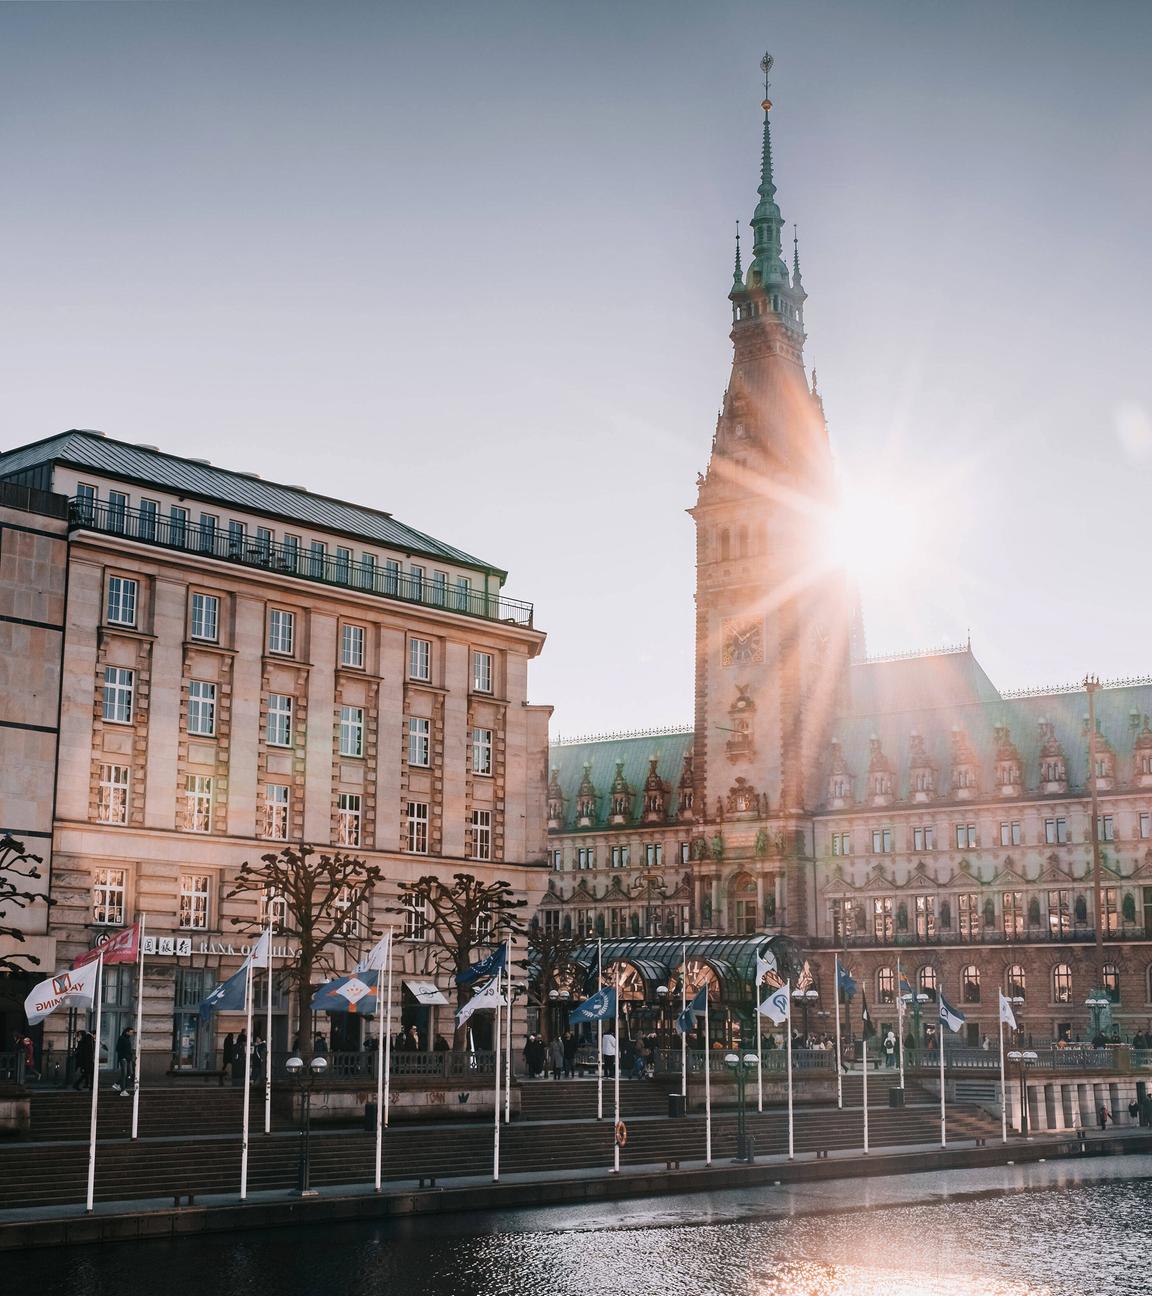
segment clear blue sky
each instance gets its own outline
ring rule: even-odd
[[[1152,5],[1110,2],[580,3],[61,3],[0,5],[0,161],[5,179],[0,322],[0,446],[85,426],[374,504],[510,569],[509,593],[535,601],[550,642],[532,677],[533,700],[555,702],[560,733],[681,722],[692,715],[692,502],[729,368],[728,308],[733,222],[753,209],[760,131],[758,58],[772,49],[778,201],[800,228],[811,361],[817,364],[835,446],[848,475],[878,480],[889,520],[893,487],[951,501],[938,535],[903,580],[903,598],[871,597],[864,608],[871,650],[919,647],[965,637],[998,683],[1011,686],[1152,671],[1148,579],[1152,452],[1148,214],[1152,207]]]

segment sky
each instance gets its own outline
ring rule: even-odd
[[[771,50],[777,201],[800,232],[810,364],[816,365],[835,452],[870,567],[861,577],[869,652],[921,649],[966,640],[1002,688],[1152,673],[1148,570],[1152,457],[1148,214],[1152,207],[1152,5],[1121,0],[852,0],[566,3],[105,3],[0,5],[0,167],[5,178],[0,273],[0,449],[81,426],[379,507],[510,572],[507,593],[532,601],[549,641],[531,673],[531,700],[555,704],[554,735],[682,724],[692,719],[694,547],[690,508],[730,368],[729,303],[734,224],[750,220],[758,181],[762,52]]]

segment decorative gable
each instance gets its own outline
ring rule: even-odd
[[[937,793],[937,772],[926,752],[923,735],[913,732],[910,736],[909,780],[909,794],[912,802],[921,803],[933,800]]]
[[[870,758],[868,776],[868,803],[873,806],[889,806],[895,801],[894,787],[894,775],[890,761],[885,755],[879,738],[874,735],[870,738]]]
[[[1067,767],[1065,754],[1062,746],[1056,738],[1052,723],[1043,717],[1039,723],[1041,739],[1040,764],[1040,792],[1045,795],[1065,794],[1068,790]]]
[[[1023,792],[1022,762],[1018,750],[1011,740],[1009,728],[1004,725],[997,725],[994,731],[994,738],[996,749],[996,759],[995,778],[997,794],[1002,797],[1019,797]]]
[[[979,763],[964,731],[958,727],[952,730],[952,760],[951,785],[953,798],[960,801],[972,800],[979,795]]]
[[[834,738],[831,743],[831,767],[828,782],[827,797],[830,809],[846,809],[853,801],[853,778],[844,760],[840,742]]]

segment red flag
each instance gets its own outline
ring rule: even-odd
[[[105,965],[137,962],[139,951],[139,924],[134,924],[109,936],[103,937],[97,947],[76,957],[73,962],[73,969],[81,967],[97,959],[103,952]]]

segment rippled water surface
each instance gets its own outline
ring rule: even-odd
[[[909,1176],[899,1180],[755,1190],[599,1206],[249,1233],[10,1256],[0,1262],[4,1290],[55,1296],[106,1296],[153,1292],[171,1296],[381,1296],[409,1292],[427,1296],[649,1296],[1092,1296],[1104,1292],[1125,1295],[1148,1292],[1152,1235],[1152,1178],[1103,1180],[1049,1166],[987,1175]]]

